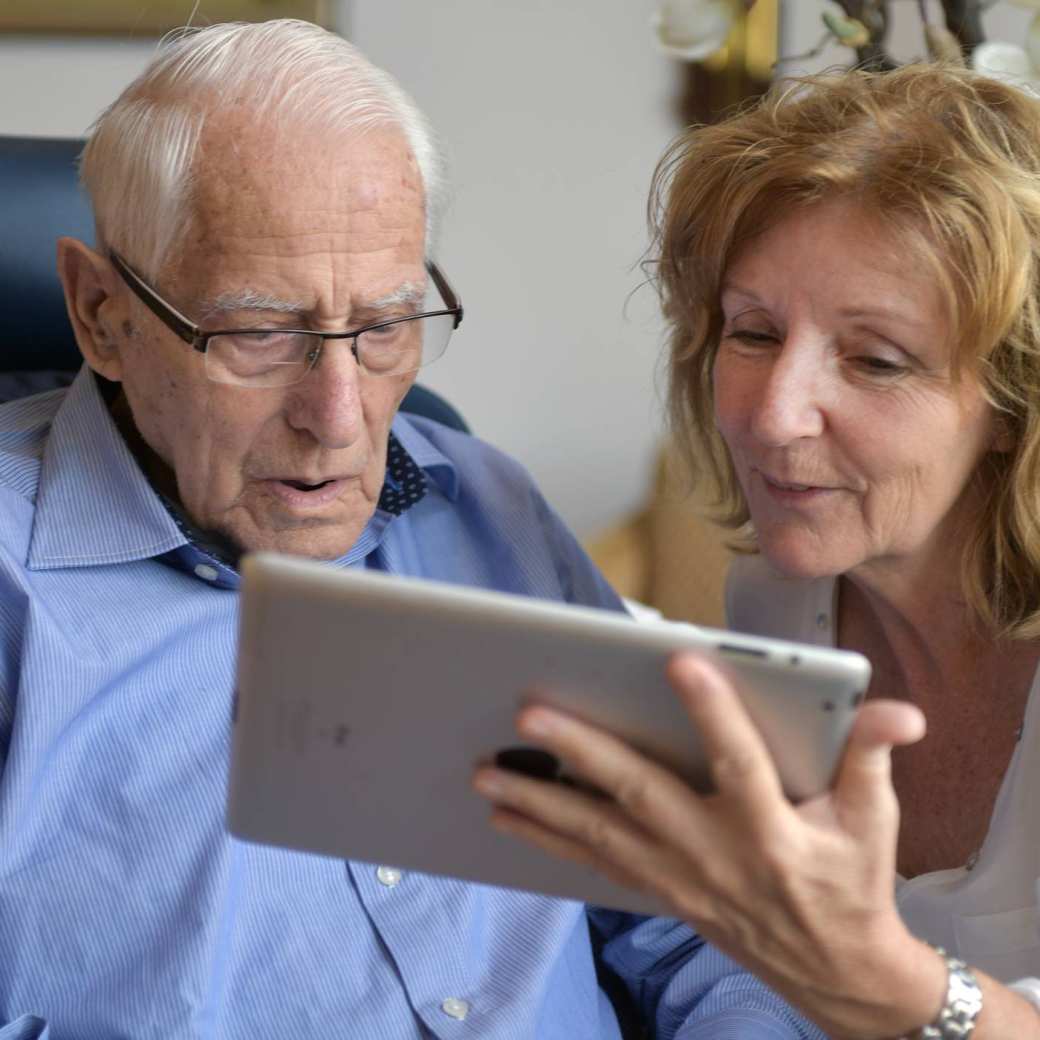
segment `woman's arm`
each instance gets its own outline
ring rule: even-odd
[[[924,717],[910,704],[880,701],[867,704],[858,718],[832,791],[795,807],[784,796],[770,756],[727,677],[708,661],[686,654],[671,662],[670,677],[704,744],[717,791],[711,797],[698,796],[683,781],[602,731],[540,705],[523,709],[517,722],[521,734],[558,754],[572,772],[605,793],[601,796],[484,767],[476,773],[475,786],[496,804],[492,824],[565,858],[587,863],[628,884],[652,892],[712,942],[759,976],[837,1040],[872,1040],[907,1035],[933,1020],[945,998],[948,976],[941,956],[906,930],[895,907],[894,892],[898,805],[890,779],[890,748],[916,741],[924,734]],[[1040,1016],[1027,1001],[990,978],[979,976],[985,998],[972,1040],[1040,1040]]]

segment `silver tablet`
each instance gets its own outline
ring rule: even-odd
[[[488,805],[469,787],[475,763],[496,758],[507,767],[552,774],[555,761],[521,746],[513,722],[518,706],[533,695],[613,731],[704,789],[708,779],[697,737],[664,675],[665,660],[679,648],[694,648],[716,654],[739,675],[746,703],[774,756],[787,793],[798,800],[827,787],[870,677],[869,663],[858,654],[682,625],[639,625],[624,615],[281,557],[259,553],[244,560],[237,688],[228,817],[230,831],[244,839],[556,895],[639,912],[657,912],[651,897],[637,895],[581,867],[560,862],[487,826]]]

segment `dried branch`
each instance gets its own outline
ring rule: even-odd
[[[857,20],[868,30],[870,38],[868,43],[856,49],[859,67],[883,72],[897,67],[898,63],[891,58],[886,49],[886,40],[889,19],[888,0],[836,0],[848,18]],[[972,50],[985,40],[980,15],[985,5],[982,0],[941,0],[946,27],[956,40],[965,61],[969,61]],[[918,0],[917,4],[923,25],[927,28],[929,24],[926,0]]]
[[[982,3],[978,0],[942,0],[946,26],[959,42],[964,55],[967,60],[975,47],[985,40],[981,22]]]
[[[898,63],[890,57],[885,49],[885,40],[888,28],[888,17],[887,0],[836,0],[847,16],[858,21],[869,31],[870,39],[868,43],[857,48],[857,66],[872,71],[886,71],[896,68]]]

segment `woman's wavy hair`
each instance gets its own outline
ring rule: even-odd
[[[935,277],[957,338],[953,345],[954,378],[977,372],[1010,450],[988,455],[978,477],[985,482],[986,504],[963,562],[962,579],[966,599],[989,630],[1014,639],[1040,636],[1040,100],[1021,90],[956,67],[918,64],[883,73],[854,71],[782,81],[757,103],[720,124],[692,128],[671,145],[655,172],[650,198],[651,266],[669,328],[670,416],[696,480],[714,480],[718,522],[747,530],[749,511],[713,417],[712,371],[722,328],[720,293],[726,270],[747,243],[800,208],[831,199],[852,200],[880,229]]]

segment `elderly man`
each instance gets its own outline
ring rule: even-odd
[[[478,441],[396,412],[419,367],[442,352],[461,311],[447,281],[426,258],[442,192],[436,154],[422,118],[393,82],[340,39],[300,22],[218,26],[172,41],[100,119],[83,157],[82,174],[95,208],[98,248],[63,239],[58,259],[74,330],[87,363],[71,387],[0,408],[0,1040],[95,1038],[614,1038],[621,1032],[596,976],[623,982],[647,1028],[664,1037],[802,1037],[810,1032],[774,997],[677,924],[585,910],[576,904],[236,842],[223,829],[239,553],[261,548],[616,609],[619,603],[516,465]]]

